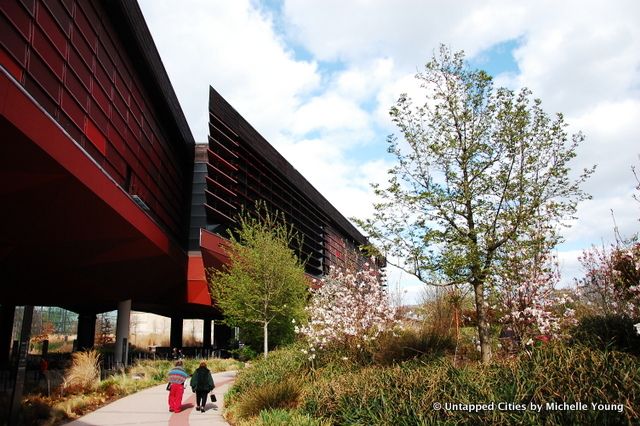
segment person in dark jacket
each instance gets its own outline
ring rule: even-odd
[[[206,404],[207,396],[215,387],[211,373],[207,367],[206,362],[203,361],[193,374],[190,383],[192,391],[196,393],[196,410],[200,411],[204,413]]]

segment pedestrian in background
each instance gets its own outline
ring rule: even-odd
[[[184,384],[187,378],[189,377],[183,367],[183,362],[179,360],[175,363],[175,367],[168,372],[169,392],[168,400],[169,404],[169,411],[177,413],[181,411],[183,392],[184,394]]]
[[[206,362],[203,361],[193,374],[190,383],[192,391],[196,393],[196,410],[200,411],[204,413],[207,399],[207,396],[215,387],[211,373],[207,367]]]

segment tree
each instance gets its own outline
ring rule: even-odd
[[[585,272],[585,276],[576,281],[583,296],[599,315],[618,315],[633,318],[640,316],[640,242],[634,239],[624,241],[619,240],[608,249],[593,246],[589,249],[584,251],[579,260]]]
[[[568,306],[574,301],[567,291],[560,292],[554,288],[560,278],[557,261],[548,248],[537,244],[519,244],[510,250],[509,256],[504,259],[499,275],[495,277],[494,288],[499,310],[502,314],[499,321],[511,330],[516,341],[521,345],[525,345],[531,342],[533,338],[553,338],[560,337],[560,330],[575,324],[575,311]]]
[[[111,315],[108,313],[104,313],[99,315],[97,320],[98,324],[96,334],[96,343],[101,346],[103,346],[113,342],[114,340],[114,332],[113,325],[111,319]]]
[[[585,272],[585,276],[576,281],[582,294],[586,299],[588,304],[595,308],[597,313],[601,315],[618,315],[634,318],[640,316],[640,233],[627,238],[620,235],[614,218],[614,230],[615,242],[607,250],[603,245],[601,249],[595,246],[585,250],[579,260]],[[633,199],[640,202],[640,181],[634,165],[631,169],[635,179]]]
[[[315,359],[317,350],[323,350],[329,348],[346,350],[357,355],[372,351],[378,336],[383,332],[396,326],[396,309],[390,305],[386,289],[380,283],[380,271],[366,263],[363,268],[356,271],[337,269],[332,266],[327,276],[322,279],[318,287],[312,291],[311,301],[307,309],[309,320],[306,324],[296,327],[296,331],[306,337],[310,348],[305,351],[311,361]]]
[[[250,323],[262,325],[264,341],[263,345],[265,359],[268,352],[269,325],[275,320],[284,317],[290,319],[301,317],[308,293],[307,282],[304,273],[304,266],[291,248],[294,244],[299,247],[301,242],[292,227],[286,225],[283,216],[269,211],[263,204],[257,204],[253,215],[244,210],[237,219],[238,227],[235,231],[230,233],[230,241],[227,251],[231,262],[221,270],[212,271],[210,284],[214,298],[230,324],[236,325]]]
[[[398,163],[389,170],[388,186],[372,185],[379,200],[375,205],[373,218],[357,221],[393,264],[428,283],[441,285],[468,284],[473,289],[478,320],[478,329],[483,363],[490,360],[490,331],[487,316],[486,283],[501,266],[500,256],[508,243],[517,244],[520,237],[543,220],[556,243],[560,235],[551,225],[574,215],[577,202],[588,197],[579,187],[595,169],[584,170],[576,179],[569,176],[569,162],[575,155],[575,149],[584,139],[580,132],[568,139],[563,116],[558,114],[552,119],[542,110],[540,99],[531,99],[531,92],[525,88],[516,93],[503,87],[494,90],[491,77],[483,71],[468,69],[463,52],[453,53],[442,45],[438,59],[434,57],[416,77],[427,94],[425,104],[416,107],[406,94],[402,95],[389,113],[402,134],[402,140],[393,135],[388,138],[389,152],[395,155]]]

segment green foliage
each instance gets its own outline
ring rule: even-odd
[[[640,337],[636,332],[634,324],[640,322],[640,318],[633,319],[620,315],[609,315],[607,316],[590,316],[582,318],[576,326],[572,334],[575,341],[579,343],[603,350],[613,350],[629,352],[636,355],[640,355]]]
[[[276,319],[301,319],[308,292],[303,265],[290,247],[302,245],[292,227],[286,225],[282,215],[269,212],[263,204],[258,203],[253,214],[245,211],[238,217],[238,228],[230,236],[230,243],[227,250],[231,262],[221,270],[211,270],[211,287],[214,298],[224,313],[229,324],[240,326],[258,324],[263,328],[265,340],[268,338],[268,327]],[[268,341],[264,341],[265,357],[267,352]]]
[[[622,353],[593,351],[583,347],[566,347],[559,344],[535,349],[531,355],[524,354],[516,359],[486,366],[475,364],[455,368],[447,359],[441,358],[420,364],[414,363],[388,367],[371,366],[327,380],[321,378],[306,388],[301,410],[319,418],[331,419],[334,424],[353,424],[408,425],[441,423],[456,424],[626,424],[640,415],[640,371],[636,358]],[[468,403],[509,402],[519,404],[538,404],[571,402],[624,404],[624,411],[570,410],[544,410],[538,414],[530,410],[494,410],[475,413],[452,410],[434,410],[432,405],[436,403]]]
[[[542,109],[540,100],[531,98],[531,92],[526,88],[517,93],[504,88],[494,90],[491,77],[482,71],[470,70],[465,63],[463,52],[453,53],[443,46],[438,57],[434,57],[416,77],[427,94],[427,98],[416,105],[406,94],[401,95],[390,114],[402,137],[389,136],[389,152],[396,156],[397,163],[390,171],[387,187],[372,185],[380,201],[374,205],[373,219],[357,221],[390,260],[401,259],[397,266],[424,281],[437,284],[470,284],[474,290],[479,332],[484,362],[489,360],[489,329],[485,302],[486,282],[503,266],[499,260],[507,258],[506,247],[518,247],[536,229],[544,228],[550,246],[560,238],[553,225],[575,213],[577,202],[588,197],[579,187],[594,170],[586,170],[575,180],[571,179],[569,165],[584,137],[579,133],[569,138],[562,114],[551,117]]]
[[[244,421],[240,421],[236,424],[239,426],[329,426],[331,423],[327,421],[320,420],[294,410],[276,409],[269,410],[264,410],[260,412],[259,416]]]
[[[285,380],[289,377],[298,377],[305,374],[309,368],[308,360],[301,350],[300,346],[294,345],[289,347],[274,351],[267,359],[259,359],[252,363],[251,368],[244,369],[239,373],[235,382],[232,388],[232,394],[241,394],[251,389],[272,383],[277,383]]]
[[[293,343],[295,341],[296,335],[291,318],[282,316],[274,318],[269,325],[269,351],[278,347]],[[264,345],[264,339],[263,330],[260,325],[253,323],[242,324],[240,331],[240,338],[242,342],[254,348],[262,348]],[[296,319],[299,319],[299,315],[296,315]]]
[[[132,375],[136,375],[148,378],[159,383],[166,380],[169,371],[173,368],[174,362],[166,360],[139,360],[130,368],[130,372]]]

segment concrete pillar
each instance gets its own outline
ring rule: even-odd
[[[207,350],[211,349],[211,333],[212,329],[211,324],[212,323],[211,319],[206,318],[204,319],[203,330],[203,348],[205,352],[205,354]]]
[[[0,368],[4,368],[9,365],[11,344],[15,311],[15,305],[3,305],[0,306]]]
[[[170,343],[171,348],[182,348],[183,334],[183,318],[180,316],[171,316]]]
[[[131,299],[118,302],[117,322],[116,327],[116,338],[114,356],[114,363],[118,369],[123,368],[128,365],[128,344],[130,325]]]
[[[79,313],[78,318],[77,333],[76,346],[76,350],[82,350],[93,349],[95,342],[96,318],[96,313]]]

